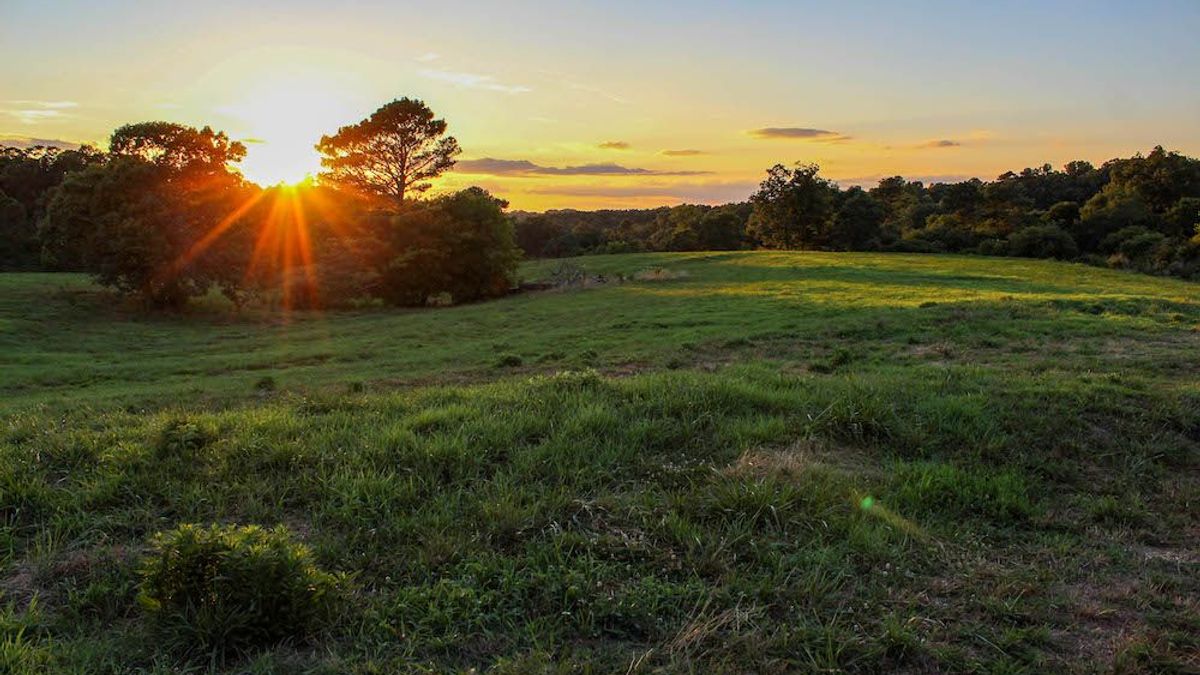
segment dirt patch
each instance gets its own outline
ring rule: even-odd
[[[872,474],[877,472],[870,461],[859,451],[843,447],[833,447],[819,441],[802,440],[780,448],[762,447],[749,449],[722,471],[725,475],[741,477],[762,478],[773,476],[785,477],[797,477],[816,468],[830,469],[841,473]]]

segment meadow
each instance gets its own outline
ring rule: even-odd
[[[527,263],[520,273],[528,281],[584,275],[586,282],[477,304],[422,310],[236,311],[209,297],[185,313],[148,313],[74,275],[0,274],[0,669],[15,672],[499,672],[1189,672],[1200,665],[1200,287],[1189,282],[1065,263],[960,256],[762,251],[598,256]],[[186,626],[155,620],[138,597],[153,535],[186,523],[282,526],[321,569],[340,575],[337,610],[312,631],[246,651],[200,649]]]

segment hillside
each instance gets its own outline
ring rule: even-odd
[[[494,668],[501,672],[568,671],[587,663],[600,672],[709,671],[1168,671],[1200,667],[1200,508],[1200,285],[1065,263],[975,257],[853,253],[739,252],[597,256],[526,264],[526,281],[583,276],[583,283],[452,308],[237,314],[210,298],[185,315],[146,314],[73,275],[0,274],[0,662],[18,672],[172,672],[370,672]],[[183,523],[283,525],[323,569],[346,574],[341,608],[314,633],[221,660],[196,651],[186,630],[155,624],[137,598],[140,568],[152,535]]]

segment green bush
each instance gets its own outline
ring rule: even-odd
[[[174,419],[168,423],[160,433],[157,442],[157,449],[160,456],[191,455],[205,447],[215,440],[217,434],[210,426],[185,419]]]
[[[285,528],[183,525],[153,537],[152,551],[143,564],[140,603],[158,618],[178,647],[216,652],[239,651],[288,639],[304,640],[331,617],[343,579],[317,568],[307,547],[294,541]]]
[[[1075,258],[1079,253],[1078,246],[1070,233],[1055,225],[1036,225],[1013,232],[1008,238],[1009,254],[1013,256],[1035,258],[1051,258],[1067,260]]]

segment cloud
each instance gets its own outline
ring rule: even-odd
[[[80,143],[67,141],[59,139],[53,139],[22,137],[4,137],[0,139],[0,146],[20,148],[30,148],[36,146],[42,146],[53,147],[63,149],[78,149],[82,144]]]
[[[32,106],[43,109],[66,109],[78,107],[78,103],[71,101],[47,101],[18,99],[7,101],[7,103],[23,106]]]
[[[5,103],[15,107],[0,109],[0,112],[16,119],[23,124],[36,124],[40,122],[62,119],[70,116],[65,111],[78,107],[78,103],[71,101],[44,101],[19,99],[5,101]]]
[[[440,55],[434,52],[427,52],[415,58],[416,62],[427,63],[432,62],[438,60],[440,57]]]
[[[512,160],[491,158],[458,161],[454,169],[460,173],[487,175],[504,175],[519,176],[542,175],[565,176],[675,176],[706,175],[712,173],[705,171],[660,171],[641,168],[631,168],[612,163],[597,163],[574,166],[558,167],[541,166],[527,160]]]
[[[608,141],[598,144],[599,149],[612,150],[626,150],[631,148],[631,146],[628,142],[622,141]]]
[[[603,89],[593,86],[568,81],[567,85],[570,89],[590,93],[616,103],[624,104],[628,104],[629,100],[623,97]]]
[[[936,139],[927,141],[916,146],[918,148],[924,149],[947,148],[960,147],[964,144],[961,141],[949,139]]]
[[[749,182],[718,182],[714,183],[683,183],[663,185],[635,186],[554,185],[536,188],[529,192],[536,194],[566,197],[611,199],[615,201],[634,199],[654,200],[660,203],[683,202],[718,204],[744,200],[756,190],[759,183]]]
[[[678,149],[676,150],[668,149],[666,150],[662,150],[660,154],[667,156],[679,157],[696,156],[708,154],[704,151],[693,149]]]
[[[849,141],[852,137],[844,135],[838,132],[815,128],[793,127],[767,127],[752,130],[748,133],[753,137],[766,140],[776,139],[799,140],[809,140],[830,143],[837,143]]]
[[[446,82],[465,88],[500,92],[510,94],[517,94],[532,91],[529,87],[521,85],[512,85],[499,82],[494,77],[480,74],[434,69],[420,69],[417,74],[428,79]]]

